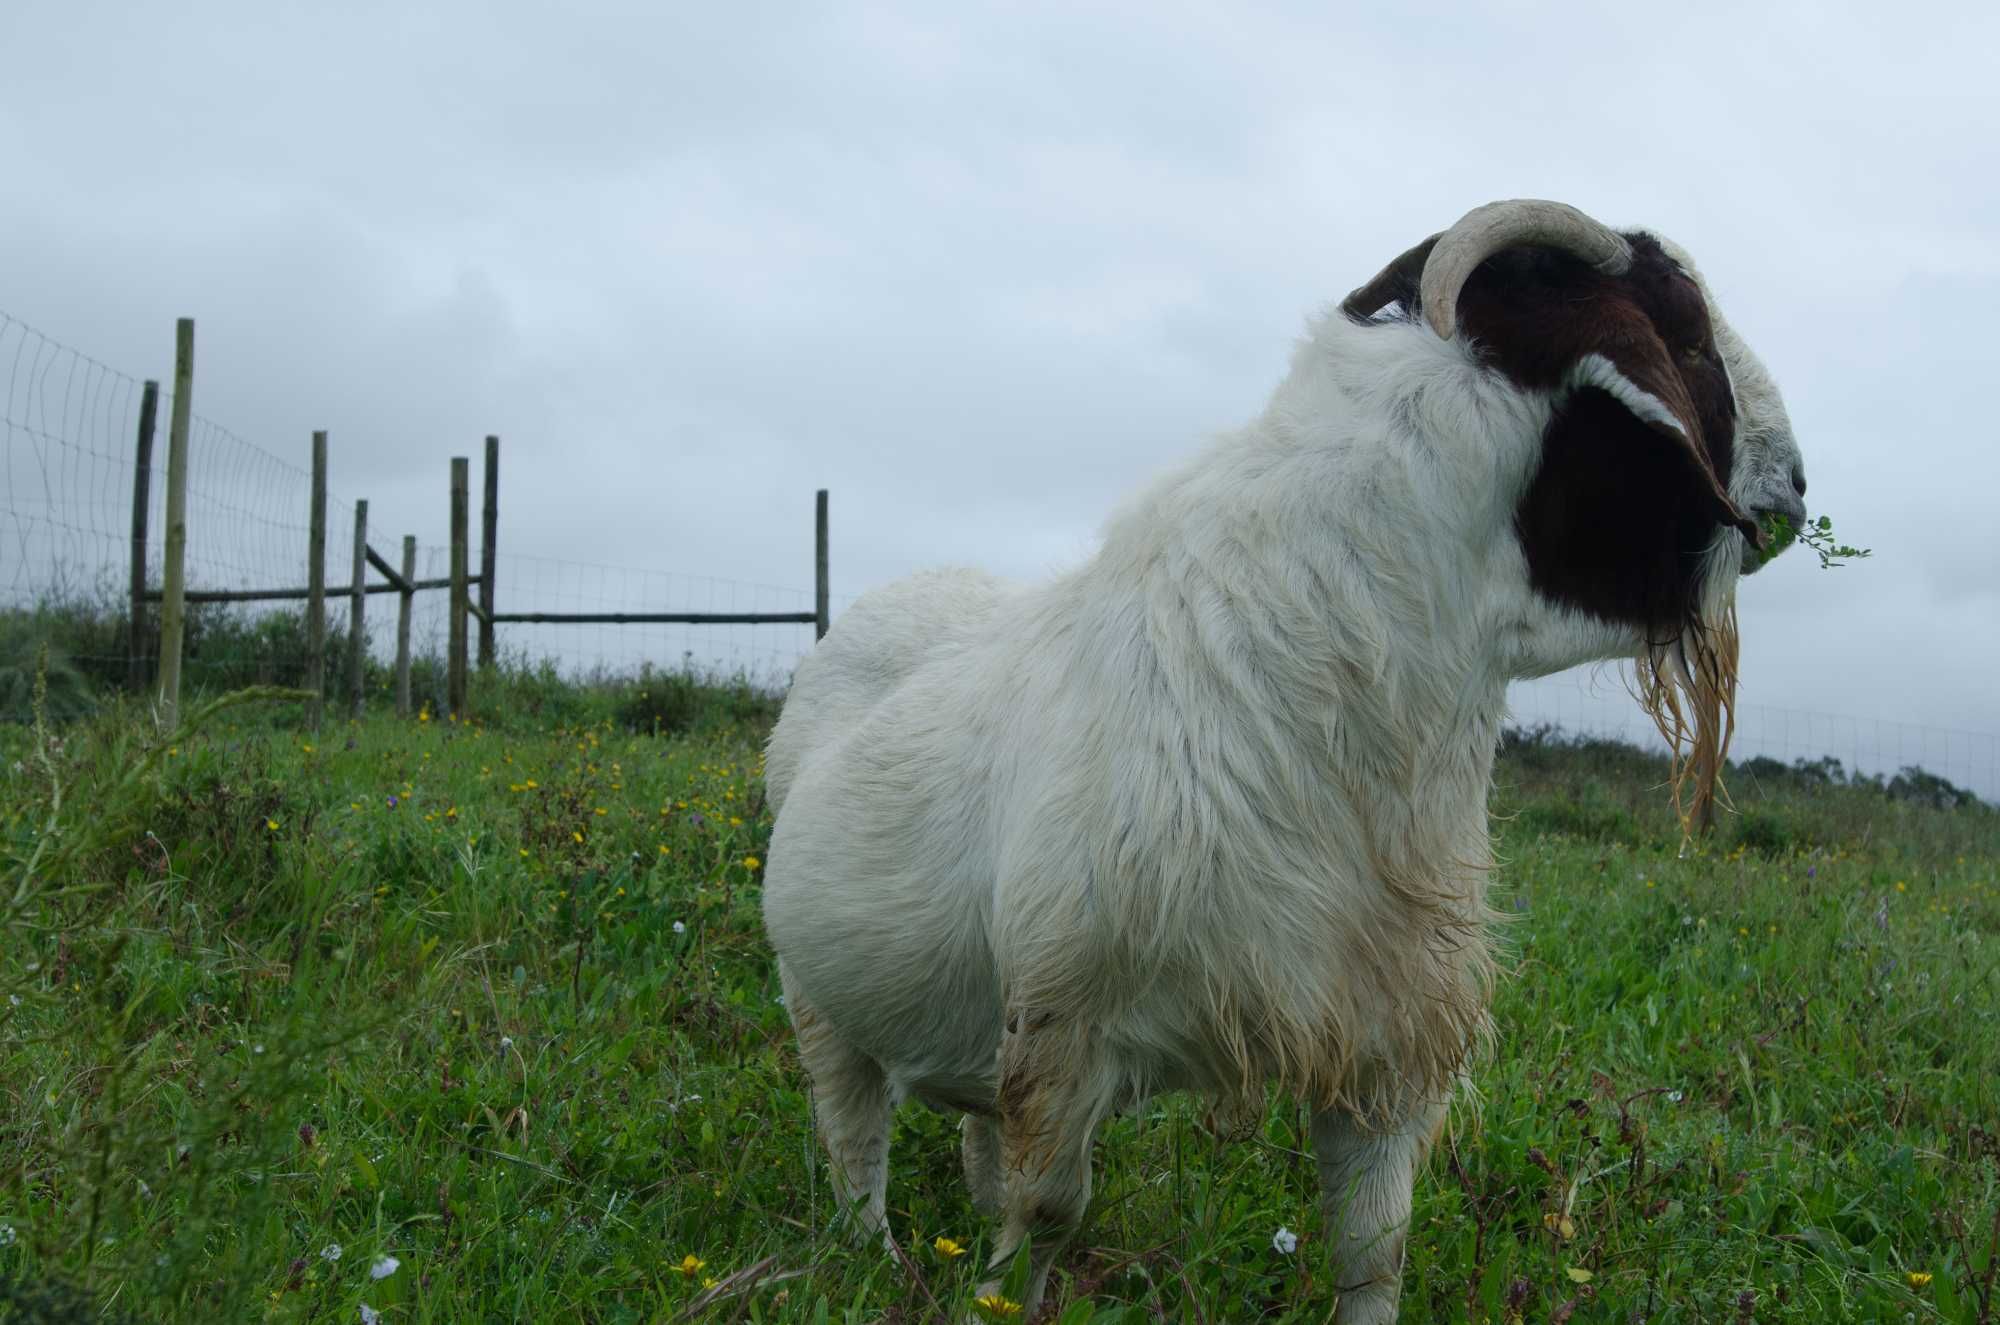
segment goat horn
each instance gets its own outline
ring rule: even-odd
[[[1401,291],[1415,285],[1432,250],[1442,237],[1442,233],[1433,235],[1406,251],[1391,262],[1369,282],[1351,292],[1341,304],[1342,311],[1352,318],[1363,322],[1370,319],[1385,306],[1398,298]]]
[[[1569,205],[1541,200],[1508,200],[1485,204],[1467,213],[1438,240],[1424,266],[1419,295],[1427,321],[1440,338],[1450,340],[1455,333],[1457,298],[1476,268],[1492,255],[1515,246],[1532,245],[1552,247],[1579,257],[1606,274],[1621,274],[1631,267],[1630,244],[1615,231]]]

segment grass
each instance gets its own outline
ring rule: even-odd
[[[757,754],[771,705],[748,690],[578,689],[519,670],[485,678],[472,721],[372,719],[301,737],[292,704],[232,706],[173,744],[155,743],[116,705],[49,738],[0,727],[0,1298],[0,1320],[351,1321],[915,1321],[966,1310],[988,1245],[959,1180],[955,1121],[913,1109],[899,1116],[890,1201],[908,1264],[827,1234],[834,1211],[757,908],[766,837]],[[1510,972],[1495,1007],[1501,1039],[1418,1189],[1404,1295],[1405,1320],[1993,1321],[2000,1224],[2000,816],[1809,778],[1738,779],[1737,810],[1713,843],[1682,857],[1654,762],[1625,749],[1543,738],[1504,751],[1495,805]],[[1060,1320],[1321,1321],[1331,1313],[1303,1116],[1285,1100],[1229,1144],[1204,1132],[1197,1104],[1168,1097],[1103,1131],[1093,1216],[1053,1288]]]

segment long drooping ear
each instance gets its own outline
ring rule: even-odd
[[[1730,385],[1716,350],[1706,302],[1695,283],[1650,235],[1621,235],[1572,207],[1539,200],[1511,200],[1478,207],[1428,245],[1417,295],[1423,316],[1442,338],[1468,333],[1499,368],[1524,385],[1565,394],[1589,387],[1603,391],[1680,453],[1710,499],[1717,522],[1739,528],[1755,543],[1762,539],[1756,524],[1735,505],[1726,491],[1735,411]],[[1418,251],[1414,248],[1376,282],[1381,282]]]
[[[1762,540],[1758,525],[1730,499],[1726,481],[1733,459],[1735,407],[1731,385],[1716,348],[1705,301],[1699,290],[1648,236],[1632,236],[1633,261],[1625,272],[1612,276],[1550,249],[1517,249],[1493,255],[1474,271],[1456,297],[1456,322],[1485,361],[1523,387],[1550,391],[1566,416],[1578,395],[1595,392],[1609,399],[1642,431],[1625,426],[1606,429],[1601,444],[1650,439],[1677,457],[1712,523],[1738,528],[1755,544]],[[1602,426],[1610,416],[1593,409],[1594,420]]]

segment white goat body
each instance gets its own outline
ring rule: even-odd
[[[1516,526],[1517,507],[1543,462],[1543,441],[1577,387],[1526,388],[1465,337],[1445,341],[1412,317],[1366,321],[1336,313],[1317,320],[1264,414],[1154,484],[1110,523],[1094,557],[1044,585],[1012,588],[973,570],[924,574],[861,598],[801,665],[769,749],[766,779],[776,816],[764,909],[838,1182],[872,1228],[883,1225],[888,1113],[906,1093],[967,1112],[966,1172],[982,1207],[1005,1207],[996,1265],[1034,1233],[1036,1298],[1054,1252],[1088,1200],[1090,1136],[1103,1115],[1154,1091],[1185,1088],[1242,1100],[1274,1080],[1309,1100],[1342,1274],[1341,1321],[1393,1320],[1411,1172],[1483,1027],[1493,965],[1486,935],[1487,797],[1508,679],[1646,649],[1648,632],[1538,592]],[[1791,443],[1774,388],[1725,327],[1724,349],[1760,382],[1759,415],[1735,428],[1767,450]],[[1726,532],[1701,566],[1700,601],[1725,599],[1741,552]],[[1761,453],[1739,469],[1767,485],[1797,466]],[[1586,386],[1604,383],[1659,404],[1614,365],[1596,365]],[[1777,496],[1731,483],[1731,499],[1772,510]]]

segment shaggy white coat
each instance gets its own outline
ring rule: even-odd
[[[1165,1088],[1245,1098],[1275,1080],[1310,1100],[1343,1277],[1342,1321],[1392,1320],[1411,1172],[1484,1020],[1492,963],[1486,938],[1487,796],[1508,681],[1641,650],[1636,632],[1555,608],[1534,594],[1511,526],[1556,401],[1513,385],[1419,323],[1358,325],[1335,313],[1315,322],[1263,415],[1155,482],[1112,519],[1093,558],[1047,583],[1017,588],[970,569],[920,575],[860,599],[802,665],[768,751],[767,782],[776,817],[764,906],[841,1190],[881,1225],[889,1108],[907,1093],[969,1112],[966,1169],[982,1206],[1005,1205],[1000,1259],[1029,1231],[1042,1243],[1073,1225],[1088,1194],[1091,1129],[1108,1111]],[[1733,496],[1755,508],[1797,459],[1776,390],[1738,338],[1725,338],[1733,375],[1760,383],[1742,405]],[[1727,597],[1742,545],[1728,533],[1709,591]]]

